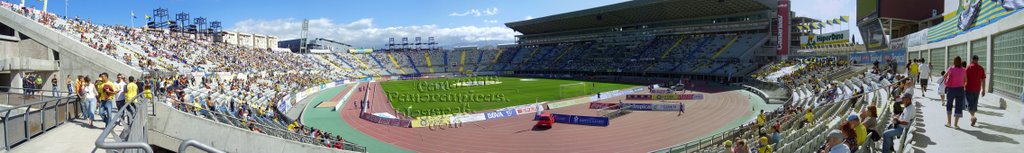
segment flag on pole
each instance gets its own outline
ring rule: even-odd
[[[135,15],[134,10],[132,10],[130,14],[130,15],[132,18],[136,18],[136,13]]]
[[[849,16],[841,16],[840,19],[840,21],[847,23],[849,22]]]
[[[840,24],[841,20],[840,22],[840,18],[835,18],[837,19],[833,19],[833,23],[836,24]]]
[[[831,25],[834,23],[830,20],[827,20],[825,21],[826,25]]]

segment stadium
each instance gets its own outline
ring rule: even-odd
[[[969,0],[919,1],[847,0],[845,5],[783,0],[640,0],[622,1],[507,22],[500,25],[517,33],[508,43],[464,46],[440,36],[403,36],[384,39],[316,38],[321,20],[304,20],[299,24],[272,24],[272,29],[295,28],[301,31],[275,34],[241,31],[217,20],[186,12],[172,13],[171,9],[193,9],[154,7],[140,19],[132,9],[129,25],[100,24],[88,16],[80,17],[65,12],[53,11],[49,1],[1,2],[0,17],[0,107],[4,152],[388,152],[650,152],[654,153],[815,152],[860,153],[883,152],[1016,152],[1024,147],[1024,46],[1024,0]],[[831,4],[853,10],[837,16],[797,8],[830,8]],[[448,14],[452,17],[497,15],[496,9]]]

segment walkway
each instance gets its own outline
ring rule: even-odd
[[[1021,103],[1007,99],[1006,109],[1001,109],[999,97],[989,93],[980,100],[977,115],[978,120],[977,127],[971,127],[968,112],[964,111],[964,117],[961,121],[959,130],[945,127],[946,121],[945,107],[941,105],[939,97],[935,89],[936,84],[931,84],[925,97],[921,97],[920,92],[915,95],[915,100],[921,104],[919,117],[918,129],[913,132],[912,145],[913,152],[975,152],[998,153],[1022,152],[1024,148],[1024,127],[1021,114]]]
[[[95,145],[96,138],[99,136],[103,129],[102,121],[95,121],[93,126],[88,125],[88,123],[83,120],[74,120],[65,123],[22,144],[9,151],[13,153],[36,153],[59,152],[75,152],[79,153],[92,152],[107,152],[102,149],[96,150]],[[117,128],[115,129],[119,130],[122,128]],[[113,141],[112,139],[106,141]]]

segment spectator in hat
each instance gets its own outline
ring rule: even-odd
[[[845,138],[842,133],[838,130],[833,130],[827,135],[826,144],[825,143],[819,151],[821,153],[850,153],[850,147],[844,143],[843,142]]]
[[[848,122],[847,126],[854,130],[855,135],[856,145],[860,145],[863,144],[866,139],[867,135],[867,129],[861,122],[859,115],[855,114],[853,114],[848,116],[847,121]]]
[[[901,98],[903,98],[902,102],[904,105],[902,114],[893,117],[892,122],[897,126],[884,131],[882,135],[883,144],[882,149],[882,153],[889,153],[893,151],[893,142],[894,137],[903,133],[904,129],[909,127],[911,121],[916,114],[916,106],[912,105],[911,98],[912,94],[907,93]]]

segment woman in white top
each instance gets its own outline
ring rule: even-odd
[[[82,110],[83,114],[88,121],[89,121],[90,125],[93,125],[94,115],[94,113],[93,113],[96,109],[97,97],[97,93],[95,84],[91,82],[90,78],[85,76],[83,84],[84,83],[88,83],[83,87],[83,91],[84,91],[82,96],[85,100],[83,104],[87,110]]]

